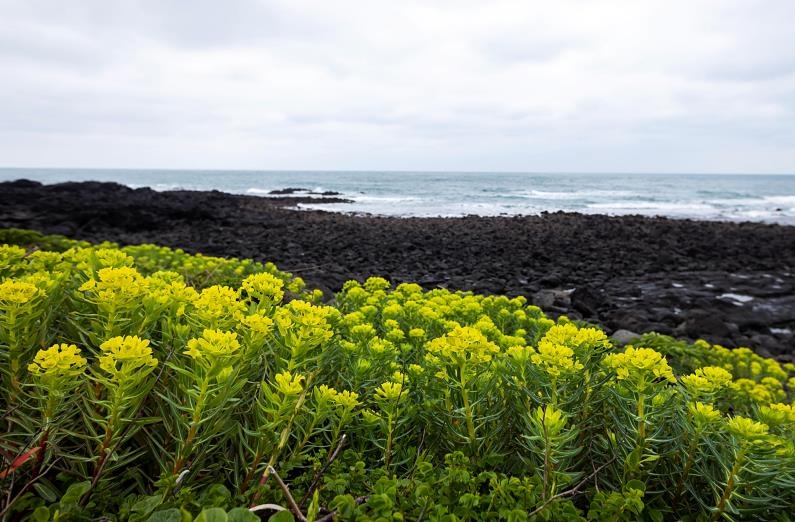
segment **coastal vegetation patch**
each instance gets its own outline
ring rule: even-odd
[[[522,297],[486,296],[390,282],[379,277],[349,282],[330,300],[272,264],[199,255],[152,245],[91,244],[28,231],[0,229],[0,423],[0,519],[157,521],[500,520],[787,520],[795,510],[795,366],[764,358],[745,348],[731,350],[701,341],[692,344],[649,333],[630,346],[615,346],[599,327],[562,316],[554,321]]]

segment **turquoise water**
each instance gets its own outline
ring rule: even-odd
[[[0,181],[24,178],[49,183],[92,180],[117,182],[133,187],[150,187],[156,190],[182,189],[211,190],[267,197],[269,191],[289,187],[304,188],[314,192],[335,191],[354,202],[343,204],[301,204],[302,209],[320,208],[333,211],[397,216],[528,215],[557,210],[615,215],[637,214],[713,220],[774,222],[795,225],[795,176],[757,175],[605,174],[483,173],[423,172],[215,171],[81,169],[0,169]]]

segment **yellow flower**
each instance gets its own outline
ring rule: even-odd
[[[723,368],[715,366],[709,366],[701,368],[697,368],[693,374],[681,377],[682,384],[693,394],[712,394],[726,387],[732,380],[732,374]]]
[[[425,331],[421,328],[411,328],[409,331],[409,336],[411,339],[420,340],[424,339],[425,335],[426,335]]]
[[[260,335],[266,335],[270,334],[274,326],[273,322],[269,317],[258,314],[254,314],[242,317],[241,322],[253,332]]]
[[[277,309],[273,319],[279,333],[284,339],[286,344],[291,348],[295,355],[300,355],[301,351],[309,350],[327,341],[333,336],[333,332],[327,319],[333,314],[331,307],[319,306],[303,301],[295,300]]]
[[[240,347],[236,333],[216,330],[205,329],[201,338],[195,338],[188,341],[187,348],[183,353],[189,356],[195,360],[205,360],[210,363],[229,357],[237,352]]]
[[[526,346],[515,345],[509,347],[506,351],[507,354],[514,359],[520,362],[525,362],[529,361],[531,356],[536,353],[532,347]]]
[[[304,388],[305,377],[301,375],[294,375],[287,370],[276,375],[274,378],[276,382],[276,389],[285,395],[296,395],[302,392]]]
[[[149,340],[141,339],[136,336],[119,336],[109,339],[100,345],[102,354],[98,357],[100,368],[115,377],[124,377],[136,375],[143,376],[157,366],[158,362],[152,355],[152,350],[149,344]]]
[[[538,351],[530,356],[530,361],[554,379],[562,375],[568,375],[583,369],[583,365],[575,360],[573,350],[565,345],[555,344],[545,337],[539,342]]]
[[[401,383],[386,382],[376,389],[376,399],[388,400],[391,401],[398,400],[404,391]]]
[[[136,269],[125,266],[115,268],[102,268],[97,273],[97,279],[90,279],[77,289],[82,292],[90,292],[95,293],[100,302],[113,303],[113,302],[128,303],[135,301],[138,297],[146,292],[148,288],[148,282]]]
[[[795,425],[795,406],[782,403],[775,403],[760,408],[760,416],[767,424],[775,426],[783,424],[791,424]]]
[[[607,336],[603,331],[593,328],[584,328],[580,329],[570,322],[553,326],[546,332],[545,337],[548,341],[554,344],[563,345],[575,348],[582,346],[587,346],[592,347],[607,340]]]
[[[676,382],[673,372],[664,356],[651,348],[635,348],[629,345],[623,353],[616,353],[608,355],[603,359],[603,364],[615,372],[619,380],[630,380],[638,384],[648,385],[648,381],[661,378],[672,382]]]
[[[740,438],[745,439],[752,440],[761,438],[768,434],[769,427],[767,425],[742,416],[737,416],[730,418],[727,422],[727,427],[731,433]]]
[[[426,346],[429,352],[436,353],[453,360],[459,365],[466,361],[473,363],[483,363],[491,361],[492,354],[499,353],[499,347],[487,339],[482,332],[475,328],[458,326],[444,336],[433,340]]]
[[[0,306],[5,308],[11,305],[22,305],[31,301],[40,294],[40,290],[33,284],[8,279],[0,283]]]
[[[238,295],[236,291],[228,287],[224,286],[214,285],[203,290],[194,301],[195,313],[198,318],[206,324],[215,325],[221,321],[224,326],[231,327],[234,322],[237,315],[242,312],[244,305],[237,300]]]
[[[688,404],[688,410],[694,421],[697,426],[703,426],[715,422],[721,418],[721,412],[715,409],[712,404],[705,404],[701,402],[693,402]]]
[[[33,374],[37,376],[48,377],[72,377],[83,373],[87,360],[81,356],[81,352],[75,345],[61,344],[55,344],[51,348],[39,350],[35,356],[33,362],[28,365],[28,370]]]
[[[360,404],[358,400],[358,394],[354,392],[345,390],[344,391],[338,392],[332,397],[332,401],[344,409],[348,410],[352,410]]]
[[[372,293],[376,292],[380,290],[385,291],[391,287],[391,283],[385,279],[380,277],[370,277],[365,281],[364,286],[365,290]]]
[[[264,272],[251,275],[244,279],[241,284],[241,290],[245,292],[250,298],[254,298],[258,301],[266,300],[276,304],[282,301],[284,294],[283,290],[284,282],[270,273]]]
[[[544,407],[538,407],[534,413],[534,419],[537,424],[544,427],[546,432],[551,436],[559,434],[566,424],[567,418],[564,412],[556,408],[552,405],[548,405]]]

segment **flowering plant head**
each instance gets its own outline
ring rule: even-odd
[[[238,293],[234,290],[226,286],[215,285],[204,289],[193,302],[194,310],[193,314],[200,324],[210,328],[230,327],[234,324],[239,315],[244,310],[244,304],[238,300]]]
[[[6,310],[11,308],[15,308],[25,304],[31,301],[42,293],[40,289],[36,286],[27,282],[12,280],[14,279],[8,279],[0,283],[0,309]]]
[[[259,336],[268,336],[273,330],[274,325],[272,319],[259,313],[256,313],[249,315],[241,317],[241,322],[253,333],[257,334]]]
[[[601,330],[594,328],[577,328],[577,326],[571,323],[555,324],[546,332],[545,337],[548,341],[554,344],[567,346],[573,348],[577,348],[583,346],[594,347],[600,343],[604,343],[608,341],[606,334]]]
[[[717,422],[721,417],[721,412],[715,408],[712,404],[699,402],[688,403],[688,411],[694,422],[695,426],[702,429],[706,426]]]
[[[728,419],[726,425],[729,432],[738,438],[751,441],[763,438],[768,434],[769,430],[768,425],[743,416],[735,416]]]
[[[274,304],[278,304],[282,301],[284,294],[284,282],[276,276],[266,272],[253,274],[245,278],[241,284],[241,293],[245,293],[248,297],[254,299],[259,302],[265,302]]]
[[[769,405],[760,407],[760,418],[771,427],[786,426],[791,429],[795,429],[795,405],[780,403],[774,403]]]
[[[615,353],[607,355],[603,360],[603,365],[614,371],[619,381],[627,381],[631,383],[641,391],[647,387],[655,380],[662,379],[672,382],[676,382],[673,372],[664,356],[655,350],[648,348],[636,348],[628,345],[623,353]]]
[[[77,346],[69,344],[55,344],[49,348],[40,350],[36,353],[33,362],[28,365],[28,369],[33,376],[38,380],[48,383],[54,383],[63,380],[68,380],[83,373],[86,365],[86,359],[81,356],[81,353]]]
[[[217,330],[205,329],[201,337],[199,338],[190,339],[187,344],[187,348],[183,353],[206,366],[212,366],[218,362],[224,362],[237,353],[240,347],[236,333]]]
[[[288,371],[284,371],[274,376],[275,384],[275,388],[284,395],[288,396],[293,395],[298,395],[303,391],[306,380],[304,376],[299,374],[295,375]]]
[[[112,379],[118,381],[130,379],[139,379],[151,372],[158,365],[158,360],[152,356],[152,350],[149,344],[149,340],[141,339],[136,336],[117,336],[106,341],[100,345],[101,354],[98,358],[100,368],[109,374]]]
[[[317,306],[301,300],[295,300],[277,309],[274,315],[273,321],[286,346],[290,349],[293,359],[297,359],[319,345],[331,339],[333,332],[328,320],[332,312],[330,308],[323,306]]]
[[[379,403],[388,401],[391,402],[395,402],[400,400],[405,391],[402,384],[388,381],[380,385],[375,391],[375,398]]]
[[[443,336],[430,341],[427,345],[427,349],[430,353],[437,354],[453,361],[457,364],[471,363],[475,364],[484,363],[491,361],[493,354],[499,353],[500,349],[497,345],[489,341],[481,331],[475,328],[457,326],[450,332]]]
[[[573,349],[561,344],[555,344],[545,337],[539,342],[537,352],[532,354],[530,357],[531,362],[549,376],[553,381],[559,377],[570,375],[583,369],[584,365],[574,359],[574,353]]]
[[[126,266],[116,268],[108,267],[99,269],[95,278],[90,279],[80,286],[78,290],[87,293],[94,293],[99,301],[105,303],[123,302],[125,303],[134,301],[148,290],[148,282],[136,269]]]
[[[708,367],[697,368],[692,374],[681,377],[681,382],[691,394],[696,396],[705,395],[712,395],[726,387],[732,380],[732,374],[724,368],[715,366],[706,366]]]

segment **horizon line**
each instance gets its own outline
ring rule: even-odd
[[[182,171],[197,172],[229,172],[258,173],[267,172],[271,173],[284,172],[311,173],[374,173],[397,174],[416,174],[420,173],[435,174],[508,174],[531,175],[667,175],[740,176],[795,176],[795,172],[723,172],[673,171],[534,171],[508,170],[444,170],[430,169],[408,170],[404,169],[394,170],[384,169],[279,169],[265,168],[261,169],[245,168],[190,168],[168,167],[41,167],[0,166],[0,171],[7,170],[47,170],[51,171],[64,170],[87,171],[135,171],[178,172]]]

